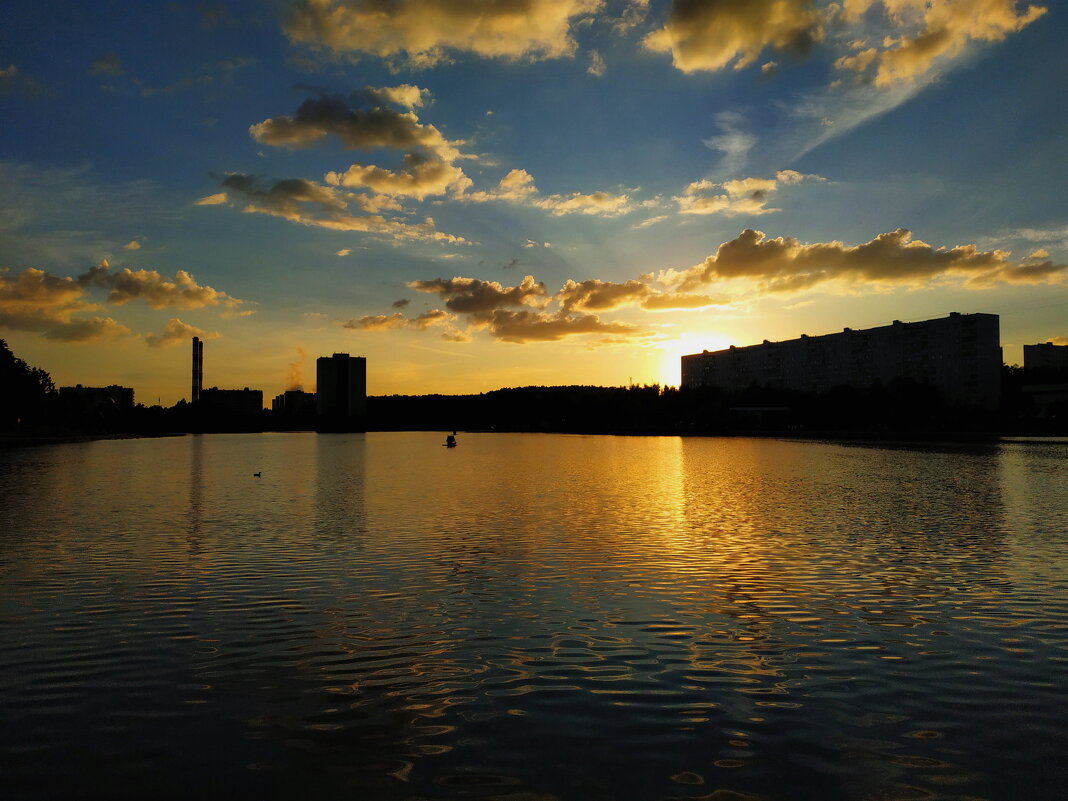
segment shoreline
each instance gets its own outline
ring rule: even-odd
[[[593,431],[478,429],[455,429],[462,434],[482,433],[559,434],[581,436],[668,437],[697,438],[755,438],[865,445],[935,446],[939,445],[976,446],[1008,444],[1041,445],[1068,445],[1068,435],[990,432],[852,431],[817,430],[805,431],[736,430],[703,433],[670,431]],[[161,438],[212,434],[321,433],[313,430],[278,430],[267,429],[260,431],[172,432],[153,433],[113,432],[14,433],[10,432],[0,433],[0,449],[111,440]],[[447,430],[435,428],[369,428],[365,433],[435,432]]]

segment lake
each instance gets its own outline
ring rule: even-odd
[[[457,449],[442,448],[444,433],[214,435],[65,444],[0,451],[0,780],[4,798],[206,798],[499,799],[506,801],[701,799],[1055,799],[1068,790],[1068,446],[1030,443],[912,448],[755,439],[459,433]]]

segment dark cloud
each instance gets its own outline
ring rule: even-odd
[[[92,63],[90,70],[91,74],[97,75],[121,76],[124,72],[121,60],[117,54],[113,52],[108,52]]]
[[[305,100],[293,115],[270,118],[250,127],[250,133],[256,141],[273,146],[301,147],[313,144],[330,135],[336,136],[346,148],[364,150],[387,148],[407,151],[421,149],[449,164],[459,156],[457,148],[462,142],[449,142],[434,125],[420,123],[418,117],[411,111],[404,112],[382,105],[363,107],[368,98],[366,90],[346,97],[335,94],[325,94]],[[395,87],[391,89],[371,90],[377,92],[397,92]]]
[[[504,287],[499,282],[460,277],[449,279],[435,279],[409,282],[408,287],[417,291],[438,294],[444,301],[449,310],[460,313],[479,313],[512,306],[544,306],[548,301],[544,284],[527,275],[516,287]]]
[[[766,48],[800,54],[807,53],[814,43],[822,39],[827,12],[819,10],[811,0],[674,0],[665,26],[647,36],[643,43],[651,50],[670,53],[676,68],[687,73],[703,70],[720,70],[733,62],[735,70],[753,64]]]
[[[538,311],[497,309],[493,311],[471,316],[471,322],[474,326],[488,329],[493,336],[502,341],[520,344],[534,342],[557,341],[566,337],[578,335],[601,334],[628,337],[647,337],[648,332],[635,325],[624,323],[602,321],[596,314],[569,314],[564,312],[553,314]]]
[[[385,217],[377,212],[384,209],[395,210],[400,208],[390,199],[356,194],[302,179],[287,179],[268,182],[255,176],[235,173],[227,176],[220,184],[226,191],[200,199],[196,205],[222,205],[233,202],[248,212],[272,215],[305,225],[343,231],[365,232],[384,235],[400,240],[423,240],[463,244],[464,238],[437,231],[431,217],[419,224]],[[353,205],[369,214],[355,215],[349,207]]]
[[[0,67],[0,95],[22,95],[32,97],[37,97],[50,93],[46,86],[31,76],[21,71],[16,65],[10,65],[6,67]]]

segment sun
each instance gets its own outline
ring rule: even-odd
[[[681,369],[680,360],[682,356],[701,352],[705,350],[713,351],[727,348],[733,341],[728,333],[720,331],[713,332],[680,332],[677,337],[665,340],[658,345],[660,353],[658,369],[659,383],[666,386],[679,386]]]

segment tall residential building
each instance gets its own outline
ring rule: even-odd
[[[318,414],[329,428],[361,430],[366,412],[366,361],[364,357],[352,357],[345,353],[335,353],[329,357],[318,357],[316,364],[317,387],[316,392],[316,406]]]
[[[1068,345],[1056,345],[1051,342],[1023,346],[1024,369],[1027,374],[1036,378],[1063,378],[1068,372]]]
[[[727,391],[742,390],[754,384],[807,392],[825,392],[839,385],[863,390],[877,383],[887,384],[896,378],[907,378],[936,386],[945,402],[996,408],[1000,398],[1000,374],[1002,361],[998,315],[988,314],[961,314],[955,312],[944,318],[910,323],[895,321],[891,325],[861,330],[846,329],[838,333],[774,342],[765,340],[762,344],[683,356],[681,360],[681,383],[684,388],[714,387]]]

